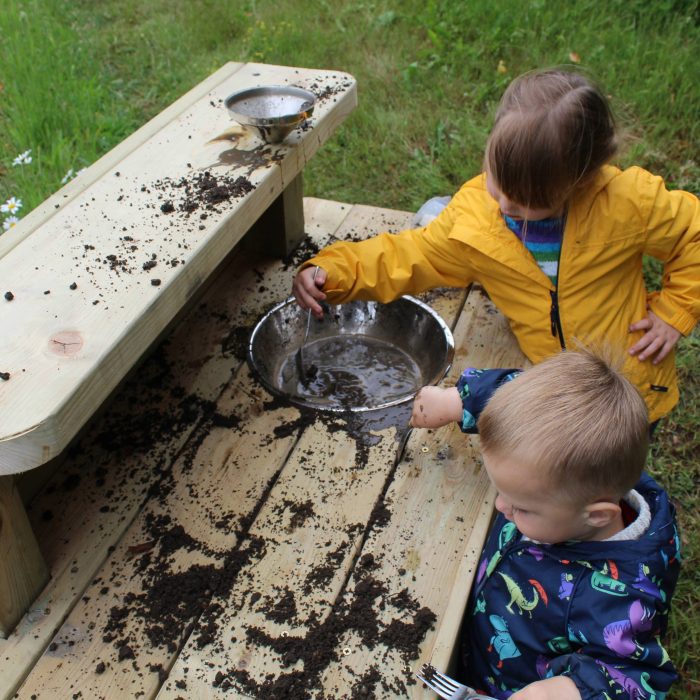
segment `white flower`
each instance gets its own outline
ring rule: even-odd
[[[7,231],[14,226],[19,222],[19,218],[15,216],[8,216],[3,222],[3,227],[4,231]]]
[[[65,184],[69,181],[75,178],[85,171],[88,168],[83,168],[75,172],[73,168],[69,168],[69,169],[61,180],[61,184]]]
[[[18,155],[13,161],[13,166],[23,165],[24,164],[28,164],[32,162],[31,149],[28,150]]]
[[[12,214],[13,215],[17,213],[22,206],[22,200],[11,196],[4,204],[0,205],[0,212]]]

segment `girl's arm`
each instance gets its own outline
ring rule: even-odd
[[[648,303],[649,315],[633,325],[633,330],[647,330],[645,336],[631,349],[643,359],[656,353],[655,361],[659,361],[673,347],[679,336],[690,334],[700,316],[700,201],[691,193],[678,190],[668,191],[662,179],[640,169],[635,169],[637,179],[635,187],[646,231],[644,253],[664,261],[662,289],[649,295]]]
[[[460,205],[451,203],[426,228],[408,229],[398,234],[382,233],[366,240],[355,242],[340,241],[325,248],[302,265],[293,283],[293,292],[298,301],[318,315],[321,309],[314,306],[321,298],[310,285],[306,270],[318,265],[325,274],[322,292],[329,303],[336,304],[358,299],[388,302],[408,293],[414,294],[440,286],[465,287],[473,281],[473,273],[469,263],[467,246],[449,237]]]

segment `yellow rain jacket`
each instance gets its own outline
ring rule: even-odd
[[[524,354],[535,363],[579,341],[590,343],[603,340],[626,350],[643,335],[642,331],[629,333],[629,325],[646,317],[648,309],[685,335],[692,331],[700,314],[700,201],[688,192],[666,190],[662,179],[636,167],[623,171],[606,165],[586,189],[578,193],[568,210],[559,263],[557,289],[539,267],[530,253],[506,226],[494,199],[487,193],[483,174],[466,182],[439,216],[426,227],[394,234],[384,233],[362,242],[332,244],[302,266],[318,265],[329,274],[323,290],[332,304],[365,298],[388,302],[400,296],[442,286],[464,287],[478,281],[508,320]],[[671,410],[678,400],[674,352],[657,365],[627,355],[625,371],[644,396],[653,422]],[[647,294],[642,273],[643,253],[665,261],[662,291]]]

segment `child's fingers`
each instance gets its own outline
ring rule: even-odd
[[[320,267],[314,280],[314,273],[317,268],[311,267],[303,270],[295,276],[292,286],[292,292],[299,306],[304,310],[311,309],[312,313],[318,318],[322,318],[323,312],[321,307],[318,302],[323,300],[327,297],[320,288],[325,282],[326,274]]]
[[[642,330],[648,330],[652,328],[652,321],[649,317],[641,319],[641,320],[631,324],[629,327],[629,331],[632,332]]]
[[[656,356],[653,360],[653,364],[657,364],[661,362],[672,350],[675,344],[674,342],[667,341],[663,346]]]
[[[638,357],[639,361],[643,361],[654,355],[658,351],[663,348],[664,344],[664,340],[660,337],[651,337],[651,342],[648,343],[644,349],[639,352]]]

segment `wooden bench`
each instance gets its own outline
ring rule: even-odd
[[[12,475],[30,470],[59,454],[198,291],[247,232],[249,245],[285,256],[303,238],[302,174],[305,164],[356,106],[355,79],[342,72],[229,62],[46,201],[0,239],[0,324],[0,370],[7,379],[0,384],[0,636],[6,635],[45,582],[48,574],[28,525]],[[245,87],[291,83],[311,90],[319,97],[312,117],[281,144],[266,145],[257,134],[233,123],[223,103],[228,95]]]
[[[305,423],[299,409],[273,400],[251,374],[236,347],[263,312],[288,295],[295,265],[239,248],[196,306],[86,429],[57,472],[30,503],[29,517],[53,576],[10,637],[0,642],[0,696],[36,697],[159,698],[295,697],[262,694],[237,682],[235,673],[247,672],[256,683],[283,679],[303,665],[284,666],[283,655],[261,639],[283,647],[285,640],[311,643],[318,622],[330,619],[355,599],[368,574],[383,587],[371,606],[380,631],[389,630],[393,621],[411,623],[414,608],[400,610],[392,601],[408,601],[433,611],[438,619],[407,657],[399,645],[379,640],[372,649],[355,626],[325,640],[334,656],[320,670],[317,681],[327,696],[347,697],[363,683],[381,697],[434,697],[410,679],[424,660],[448,670],[483,539],[492,514],[493,494],[474,443],[452,425],[436,431],[413,431],[401,450],[408,413],[359,434],[350,423],[318,417]],[[447,384],[453,383],[464,366],[519,366],[524,362],[506,323],[478,288],[470,290],[435,290],[424,297],[454,329],[456,356]],[[406,227],[411,214],[308,198],[305,203],[306,231],[317,245]],[[188,608],[181,590],[171,590],[170,597],[182,601],[182,616],[151,607],[150,592],[165,597],[160,584],[168,578],[186,588],[186,577],[209,568],[226,573],[199,607]],[[170,626],[159,644],[151,639],[158,619]],[[270,613],[288,594],[295,604]],[[386,686],[372,675],[376,666]]]

